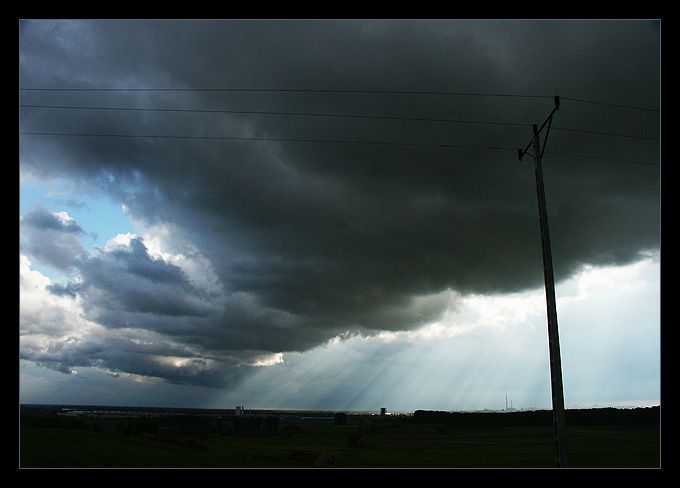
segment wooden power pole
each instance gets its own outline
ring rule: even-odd
[[[559,96],[554,96],[555,107],[539,130],[535,124],[533,128],[533,137],[527,148],[518,150],[520,161],[529,148],[533,146],[534,152],[535,172],[539,211],[546,296],[550,363],[552,398],[552,405],[555,446],[556,467],[567,467],[568,462],[563,388],[561,362],[556,306],[555,287],[545,195],[543,180],[541,159],[554,113],[559,109]],[[547,123],[547,128],[543,150],[541,147],[539,135]]]

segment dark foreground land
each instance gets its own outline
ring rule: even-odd
[[[100,409],[72,411],[57,407],[22,406],[20,421],[20,468],[412,468],[549,468],[555,465],[550,411],[499,413],[460,413],[417,411],[411,415],[385,416],[333,413],[311,415],[269,412],[238,416],[228,411],[194,412],[174,411],[104,412]],[[633,409],[567,410],[569,468],[660,468],[660,420],[659,407]]]

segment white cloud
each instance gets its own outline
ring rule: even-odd
[[[105,329],[94,322],[86,319],[82,313],[80,299],[66,294],[53,294],[47,288],[52,284],[49,278],[37,271],[29,269],[31,264],[26,256],[20,254],[19,285],[19,306],[20,356],[51,368],[70,371],[69,360],[76,359],[69,355],[77,350],[79,344],[103,333]]]
[[[113,237],[107,241],[104,247],[104,252],[110,252],[118,249],[122,249],[128,247],[132,239],[139,237],[133,233],[126,233],[124,234],[118,234]]]

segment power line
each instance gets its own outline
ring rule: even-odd
[[[479,149],[506,150],[515,150],[509,147],[491,146],[479,146],[438,143],[416,143],[404,142],[376,141],[368,141],[333,139],[286,138],[280,137],[254,137],[232,136],[201,136],[179,135],[151,135],[129,134],[94,134],[90,133],[28,132],[20,132],[19,135],[50,136],[85,137],[129,138],[170,139],[207,140],[240,141],[273,142],[298,142],[321,143],[352,144],[377,145],[400,146],[429,147],[454,148]]]
[[[77,88],[71,87],[69,88],[20,88],[21,91],[46,91],[69,92],[253,92],[312,93],[331,93],[364,94],[413,95],[435,95],[458,96],[487,97],[526,98],[536,98],[540,99],[553,98],[553,96],[545,95],[510,94],[492,93],[441,91],[378,90],[358,89],[301,89],[279,88]],[[636,110],[658,112],[660,110],[649,108],[595,101],[576,98],[560,97],[565,100],[581,103],[594,104]]]
[[[410,90],[380,90],[358,89],[302,89],[280,88],[84,88],[70,87],[68,88],[20,88],[21,91],[45,91],[78,92],[266,92],[309,93],[336,93],[359,94],[422,95],[474,96],[475,97],[500,97],[523,98],[552,98],[551,96],[537,95],[509,94],[467,92]]]
[[[79,110],[127,111],[144,111],[167,112],[190,113],[213,113],[236,114],[269,115],[300,116],[323,117],[350,118],[387,120],[417,121],[432,122],[443,122],[477,124],[499,125],[510,126],[528,126],[524,124],[501,122],[479,121],[456,119],[380,115],[360,114],[342,114],[336,113],[302,112],[266,111],[248,110],[218,109],[191,109],[157,108],[119,107],[64,106],[62,105],[46,105],[20,104],[20,108],[72,109]]]
[[[494,150],[511,151],[516,153],[517,149],[503,146],[483,146],[437,143],[421,143],[378,141],[369,141],[329,139],[288,138],[266,137],[220,136],[160,135],[122,134],[65,133],[61,132],[19,132],[20,135],[65,137],[90,137],[119,138],[152,139],[204,140],[230,141],[277,142],[320,143],[329,144],[346,144],[369,145],[398,146],[423,147],[486,150]],[[634,160],[615,158],[609,158],[596,156],[549,152],[550,154],[599,160],[611,161],[658,166],[661,164]]]
[[[572,98],[564,97],[560,97],[564,100],[567,100],[582,103],[594,104],[613,107],[645,111],[656,112],[660,112],[660,110],[656,109],[641,107],[625,105],[594,101],[581,99]]]
[[[321,89],[207,88],[20,88],[25,91],[92,92],[280,92],[395,94],[428,95],[451,95],[489,97],[539,98],[554,98],[540,95],[498,94],[485,93],[416,91]],[[343,117],[348,118],[435,122],[478,124],[524,127],[528,124],[452,119],[377,115],[298,112],[198,109],[101,107],[23,104],[22,108],[94,110],[146,111],[196,113],[219,113],[321,117]],[[251,137],[143,135],[53,133],[23,132],[27,135],[102,137],[152,138],[161,139],[188,139],[295,142],[355,144],[426,147],[511,150],[505,147],[423,143],[367,141],[295,138],[265,138]],[[566,128],[555,127],[556,130],[657,141],[657,138]],[[607,158],[563,153],[559,155],[575,157],[651,165],[660,164],[617,158]],[[613,106],[624,108],[646,110],[642,108],[569,98],[562,98],[571,101]]]
[[[20,104],[19,108],[62,109],[114,111],[142,111],[188,113],[211,113],[234,114],[269,115],[323,117],[371,119],[451,123],[493,125],[524,127],[530,127],[532,124],[525,124],[504,122],[480,121],[444,118],[435,118],[377,115],[359,114],[348,114],[305,112],[260,111],[244,110],[220,109],[186,109],[162,108],[116,107],[70,106],[62,105],[52,105]],[[559,130],[599,135],[656,141],[660,138],[646,137],[569,128],[553,127],[553,130]]]

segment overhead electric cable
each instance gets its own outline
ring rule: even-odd
[[[414,117],[381,115],[324,113],[312,112],[291,112],[223,109],[186,109],[164,108],[122,107],[52,105],[20,104],[19,108],[62,109],[116,111],[141,111],[187,113],[212,113],[235,114],[270,115],[319,117],[353,118],[364,119],[393,120],[450,123],[529,127],[532,125],[506,122],[480,121],[444,118]],[[580,129],[553,127],[553,130],[559,130],[609,136],[658,141],[658,138],[592,131]]]
[[[28,132],[20,132],[20,135],[51,136],[82,137],[130,138],[171,139],[218,140],[230,141],[231,140],[249,141],[270,142],[299,142],[322,143],[355,144],[404,146],[427,147],[458,148],[504,150],[515,150],[509,147],[479,146],[439,143],[417,143],[381,141],[370,141],[327,139],[293,138],[271,137],[253,137],[231,136],[201,136],[179,135],[146,135],[124,134],[94,134],[90,133]]]
[[[609,106],[613,107],[645,111],[656,112],[660,112],[660,109],[655,109],[643,107],[625,105],[594,101],[572,98],[565,97],[561,97],[562,100],[567,100],[582,103],[594,104],[598,105]]]
[[[18,89],[22,91],[44,91],[67,92],[260,92],[265,93],[270,92],[293,93],[331,93],[364,94],[413,95],[435,95],[458,96],[489,97],[524,98],[534,98],[541,99],[554,98],[549,95],[536,95],[492,93],[445,91],[411,90],[387,90],[355,89],[324,89],[302,88],[109,88],[75,87],[29,87]],[[637,110],[659,112],[658,109],[595,101],[577,98],[561,97],[561,99],[580,103],[595,104]]]
[[[70,87],[68,88],[20,88],[21,91],[31,91],[90,92],[277,92],[300,93],[336,93],[359,94],[387,94],[410,95],[442,95],[488,97],[536,98],[551,98],[553,96],[539,95],[508,94],[465,92],[408,90],[381,90],[359,89],[307,89],[277,88],[82,88]]]
[[[376,141],[342,140],[336,139],[281,138],[273,137],[214,136],[166,135],[117,134],[70,133],[58,132],[18,132],[22,135],[68,137],[89,137],[151,139],[213,140],[232,141],[277,142],[296,142],[338,144],[376,145],[393,146],[427,147],[450,148],[485,150],[499,150],[516,152],[516,148],[497,146],[481,146],[441,143],[431,143]],[[659,163],[653,163],[641,161],[624,159],[562,153],[549,153],[555,155],[621,162],[659,166]]]

